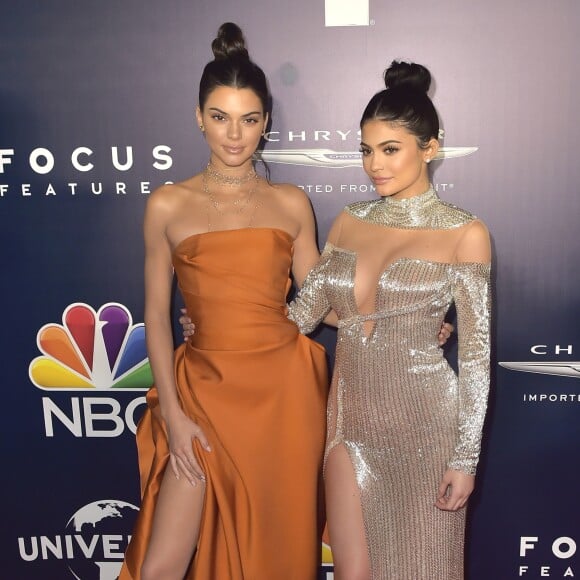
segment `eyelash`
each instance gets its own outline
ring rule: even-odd
[[[392,146],[388,146],[383,149],[383,153],[388,154],[386,155],[391,155],[395,153],[399,150],[399,148]],[[360,151],[363,156],[367,156],[371,154],[371,149],[361,148]]]
[[[217,121],[223,121],[226,119],[223,115],[217,114],[212,114],[211,118]],[[252,118],[249,118],[245,119],[245,122],[249,124],[254,124],[258,123],[258,119]]]

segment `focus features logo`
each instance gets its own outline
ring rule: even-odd
[[[575,576],[571,560],[575,556],[577,549],[577,544],[573,538],[565,536],[561,536],[550,541],[550,555],[545,559],[552,558],[552,562],[547,561],[537,564],[520,564],[518,571],[518,577],[539,578],[549,577],[554,578],[574,578]],[[541,539],[537,536],[522,536],[520,539],[520,558],[526,559],[534,556],[534,551],[538,548],[544,547]]]
[[[530,347],[530,353],[534,358],[527,361],[509,361],[499,362],[499,365],[507,369],[515,371],[561,377],[580,379],[580,361],[560,360],[545,361],[545,357],[557,357],[572,356],[574,352],[574,344],[557,344],[553,345],[537,344]],[[546,391],[524,393],[523,401],[527,403],[580,403],[580,392],[576,391],[572,392],[559,393]]]
[[[49,149],[38,147],[31,151],[28,157],[30,169],[37,174],[44,175],[52,172],[55,167],[55,156]],[[82,146],[75,148],[70,156],[70,164],[78,172],[85,173],[95,169],[91,157],[95,154],[91,148]],[[119,147],[113,146],[111,150],[111,163],[114,169],[121,171],[128,171],[134,166],[134,152],[132,146],[126,146],[122,154]],[[165,145],[157,145],[152,149],[153,167],[160,170],[168,170],[172,165],[171,148]],[[5,173],[5,166],[10,165],[15,154],[15,149],[0,149],[0,174]]]
[[[61,533],[18,538],[18,546],[21,559],[27,562],[54,560],[60,560],[66,565],[72,577],[78,580],[116,580],[119,575],[125,550],[130,540],[130,534],[138,511],[137,507],[127,502],[116,500],[100,500],[86,505],[75,512],[69,519]]]
[[[137,408],[146,402],[143,396],[135,398],[123,410],[118,400],[103,393],[146,391],[152,386],[153,379],[146,351],[144,323],[133,324],[131,313],[124,305],[117,303],[106,303],[96,311],[87,304],[73,303],[64,310],[61,324],[51,323],[44,326],[37,332],[37,345],[42,355],[34,359],[29,366],[29,378],[36,387],[48,393],[71,391],[99,396],[70,397],[70,406],[63,405],[61,398],[57,404],[49,395],[42,398],[46,437],[54,437],[54,422],[57,421],[76,437],[117,437],[123,433],[126,426],[135,434],[136,428],[134,415]]]
[[[72,181],[63,184],[60,179],[56,185],[50,182],[46,183],[40,190],[38,185],[34,191],[31,183],[22,183],[18,185],[0,183],[0,198],[4,197],[9,194],[15,194],[21,197],[30,197],[37,194],[47,197],[52,197],[62,194],[74,196],[80,193],[90,193],[94,195],[101,195],[104,190],[103,181],[82,182]],[[48,175],[56,168],[57,162],[62,163],[62,159],[56,157],[52,151],[43,147],[39,147],[32,150],[28,155],[28,164],[31,171],[37,175]],[[107,163],[106,175],[111,176],[111,169],[123,173],[129,172],[134,166],[134,149],[131,145],[121,148],[112,145]],[[67,162],[74,172],[83,176],[88,175],[95,169],[95,153],[90,147],[82,146],[74,149],[67,157]],[[170,147],[166,145],[157,145],[152,148],[150,155],[152,160],[151,166],[158,171],[167,171],[173,166]],[[16,154],[16,149],[0,149],[0,176],[6,173]],[[127,194],[128,186],[127,182],[117,180],[112,188],[117,195]],[[151,182],[142,181],[139,185],[139,192],[143,194],[150,194]]]

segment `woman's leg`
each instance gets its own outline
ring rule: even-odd
[[[371,580],[370,563],[364,526],[359,490],[351,460],[344,446],[338,445],[330,453],[327,459],[325,469],[325,481],[326,505],[328,528],[334,563],[334,580]]]
[[[198,540],[205,489],[204,482],[198,482],[196,486],[192,486],[184,476],[176,479],[169,465],[163,477],[154,513],[151,536],[141,571],[141,580],[182,580],[191,562]]]

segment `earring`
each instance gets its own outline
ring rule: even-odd
[[[426,159],[426,163],[429,164],[431,161],[431,159]]]
[[[199,127],[201,131],[201,132],[205,132],[205,129],[203,124],[200,124]]]

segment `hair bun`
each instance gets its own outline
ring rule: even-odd
[[[223,59],[235,57],[240,57],[249,59],[249,53],[248,53],[242,31],[235,23],[228,22],[221,25],[218,31],[217,36],[212,43],[212,49],[215,59]]]
[[[384,81],[387,89],[402,89],[420,91],[418,92],[427,93],[430,87],[431,81],[431,75],[428,69],[421,64],[393,61],[389,67],[384,73]]]

